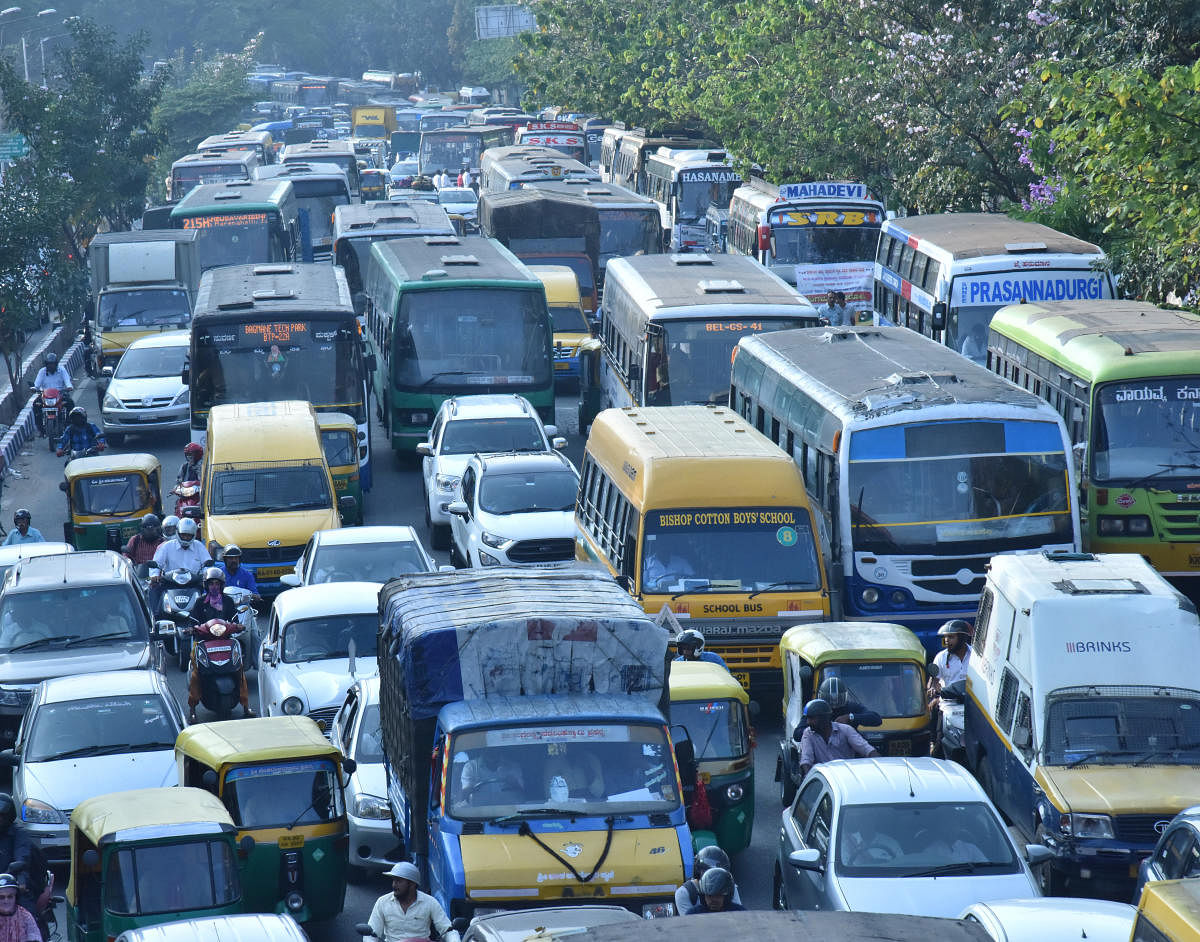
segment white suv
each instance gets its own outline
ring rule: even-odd
[[[459,481],[471,455],[506,452],[543,453],[566,447],[566,438],[558,437],[556,426],[542,424],[534,407],[520,395],[471,395],[450,398],[443,402],[432,424],[428,440],[417,445],[417,453],[421,455],[426,525],[429,529],[431,544],[436,549],[447,549],[450,543],[450,516],[447,510],[449,503],[458,497]]]
[[[452,537],[451,560],[456,566],[477,567],[512,566],[560,567],[574,562],[574,510],[578,487],[578,472],[564,455],[555,452],[539,454],[474,455],[469,459],[460,484],[461,498],[449,503]]]

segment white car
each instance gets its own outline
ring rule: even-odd
[[[190,424],[190,403],[188,387],[180,380],[189,351],[190,332],[185,329],[147,335],[135,341],[125,351],[113,372],[102,400],[101,419],[105,435],[111,445],[120,445],[127,434],[147,433],[188,428]]]
[[[454,187],[444,187],[439,190],[439,199],[441,207],[449,214],[456,214],[462,216],[471,230],[478,227],[478,196],[471,187]]]
[[[460,485],[461,498],[450,503],[452,540],[451,562],[466,567],[520,566],[557,567],[572,565],[575,557],[575,533],[574,512],[579,480],[577,471],[564,455],[554,453],[475,455],[469,460]]]
[[[378,628],[378,594],[381,583],[343,582],[335,590],[321,584],[286,590],[275,599],[267,632],[261,647],[257,680],[263,716],[308,715],[328,734],[332,721],[344,701],[347,690],[356,679],[376,674],[376,636]]]
[[[0,546],[0,584],[2,584],[4,575],[21,560],[37,556],[52,555],[74,551],[74,546],[69,543],[44,541],[46,542],[14,544],[9,546]]]
[[[293,587],[328,583],[353,581],[383,583],[402,574],[436,571],[437,567],[421,543],[413,527],[394,525],[349,527],[315,532],[296,563],[294,573],[283,575],[280,580],[283,585]]]
[[[404,179],[417,176],[419,169],[418,160],[414,159],[405,159],[396,161],[391,167],[389,172],[392,178],[393,185],[397,185]]]
[[[84,799],[113,792],[178,784],[174,751],[175,739],[186,724],[183,711],[160,672],[152,670],[121,670],[55,678],[41,682],[34,692],[13,749],[0,753],[0,762],[14,766],[12,792],[21,823],[51,862],[66,862],[70,856],[68,830],[70,812]]]
[[[535,408],[523,397],[516,395],[474,395],[449,398],[443,402],[431,426],[428,440],[417,445],[416,452],[421,455],[426,524],[434,550],[449,548],[451,518],[447,506],[457,497],[460,478],[471,455],[506,452],[548,452],[566,447],[566,439],[558,436],[555,425],[543,425]]]
[[[1040,942],[1074,942],[1083,938],[1095,942],[1129,942],[1138,909],[1130,904],[1103,900],[1055,897],[1028,898],[975,903],[962,912],[960,918],[982,926],[995,942],[1019,942],[1036,939]]]

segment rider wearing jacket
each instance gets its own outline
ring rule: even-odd
[[[149,562],[154,559],[155,553],[163,541],[159,518],[154,513],[148,513],[141,518],[139,531],[130,538],[122,552],[135,566]]]
[[[224,594],[225,580],[224,572],[213,565],[204,572],[204,593],[198,597],[189,614],[197,623],[193,630],[197,641],[230,636],[232,632],[228,626],[236,626],[237,604]],[[196,721],[195,709],[201,698],[201,682],[197,667],[195,643],[193,644],[188,691],[189,718],[192,723]],[[246,717],[254,715],[249,705],[248,687],[243,669],[239,674],[239,700]]]
[[[189,481],[201,481],[204,449],[199,443],[190,442],[183,448],[185,460],[177,477],[177,485]]]
[[[45,356],[43,366],[36,375],[33,385],[38,394],[34,402],[34,419],[40,435],[45,435],[45,431],[42,410],[41,393],[48,388],[58,389],[62,395],[61,408],[70,410],[74,404],[70,394],[73,390],[73,383],[67,370],[60,365],[58,355],[49,351]]]
[[[59,457],[72,451],[85,451],[93,447],[102,450],[107,447],[106,439],[101,429],[93,423],[88,422],[86,410],[76,405],[69,413],[68,424],[64,431],[56,453]]]

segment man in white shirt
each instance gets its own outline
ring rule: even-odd
[[[963,619],[955,619],[944,623],[937,632],[943,647],[934,657],[933,662],[939,669],[939,677],[931,679],[931,692],[934,696],[943,688],[966,678],[971,650],[969,644],[971,633],[970,625]]]
[[[401,862],[394,865],[387,875],[392,878],[392,892],[381,896],[376,902],[367,921],[374,935],[383,942],[400,942],[407,939],[420,938],[439,939],[443,942],[460,942],[459,933],[451,927],[451,922],[438,902],[432,897],[418,890],[420,876],[415,864]]]
[[[176,569],[185,568],[194,573],[198,573],[209,559],[209,553],[202,543],[196,539],[197,525],[194,519],[185,518],[179,521],[177,538],[161,543],[154,555],[154,560],[163,572],[169,572]]]

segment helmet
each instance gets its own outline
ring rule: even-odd
[[[51,351],[52,352],[47,352],[44,358],[44,366],[48,372],[54,372],[57,368],[59,358],[57,354]]]
[[[19,508],[14,514],[13,520],[16,525],[20,520],[31,521],[31,514],[29,510],[25,508]]]
[[[71,409],[68,417],[71,424],[77,426],[81,426],[87,422],[87,413],[85,409],[79,405]]]
[[[721,867],[711,867],[700,877],[699,888],[701,895],[720,895],[728,897],[732,895],[734,887],[734,882],[729,870]]]
[[[231,557],[231,556],[239,559],[242,555],[242,550],[235,544],[231,543],[226,545],[222,553],[222,558],[227,559]]]
[[[4,793],[0,793],[0,827],[7,829],[16,819],[16,807],[11,795]]]
[[[821,717],[832,718],[832,709],[829,703],[823,699],[817,698],[808,702],[804,709],[804,717],[808,719],[812,719]]]
[[[0,888],[16,888],[19,890],[19,884],[12,874],[8,873],[0,873]]]
[[[404,879],[419,885],[420,883],[420,874],[418,869],[414,864],[404,861],[395,864],[385,875],[394,878]]]
[[[729,857],[723,849],[716,845],[706,845],[696,852],[694,862],[694,871],[697,877],[701,876],[708,870],[715,867],[728,870],[730,865]]]
[[[160,530],[160,521],[157,515],[151,513],[147,513],[141,518],[140,525],[140,529],[144,531],[149,529]]]
[[[704,637],[698,630],[689,628],[681,632],[676,639],[676,646],[679,650],[685,647],[694,648],[698,652],[704,649]]]
[[[197,534],[197,524],[195,520],[191,518],[185,518],[178,521],[178,536],[181,543],[187,543],[194,539]]]
[[[169,515],[163,519],[161,526],[163,535],[170,537],[176,535],[180,520],[176,515]]]
[[[218,567],[213,566],[204,570],[202,582],[206,585],[210,581],[215,579],[224,585],[226,581],[225,573]]]
[[[968,640],[972,637],[972,630],[970,624],[966,621],[962,619],[954,619],[946,622],[938,629],[937,635],[942,638],[947,638],[956,635],[962,635]]]
[[[203,457],[204,451],[203,447],[199,444],[194,442],[190,442],[184,446],[183,452],[186,458],[191,459],[198,460]]]
[[[817,693],[818,698],[827,702],[832,709],[841,709],[849,700],[849,693],[843,681],[837,677],[828,677],[820,683]]]

